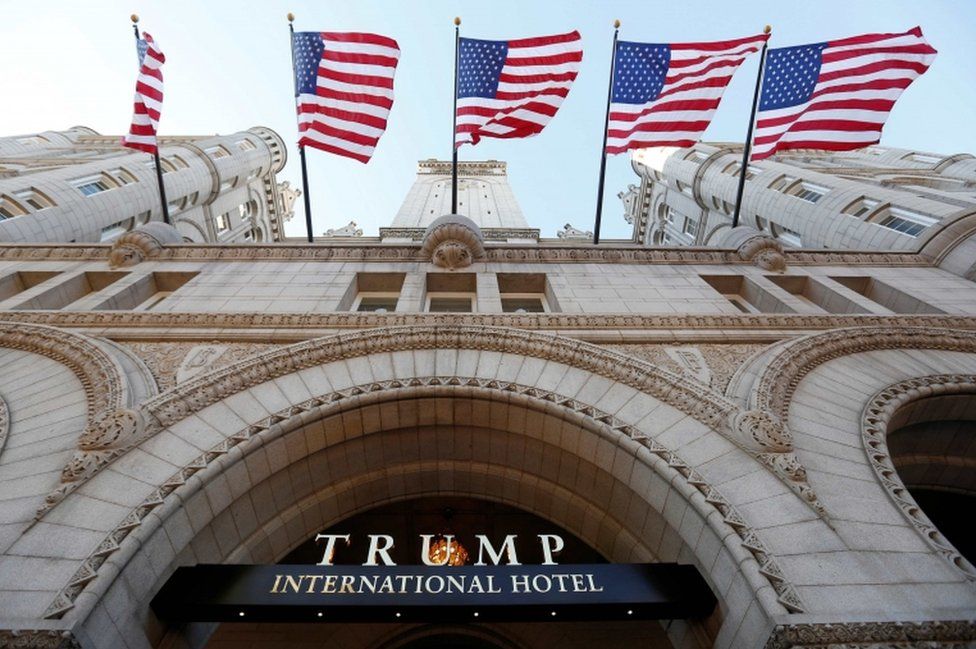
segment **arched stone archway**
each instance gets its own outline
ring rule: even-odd
[[[198,551],[197,536],[207,525],[233,522],[232,504],[250,496],[248,463],[272,453],[278,460],[261,483],[308,465],[315,454],[354,448],[364,458],[398,436],[433,435],[432,454],[406,458],[392,465],[401,475],[395,483],[389,470],[343,461],[359,469],[351,475],[311,489],[275,508],[259,526],[270,543],[275,534],[285,534],[282,551],[313,527],[285,521],[282,511],[306,512],[301,503],[321,502],[322,490],[344,485],[373,503],[401,496],[408,480],[429,486],[409,493],[457,492],[483,496],[489,480],[495,497],[547,516],[617,559],[666,557],[695,562],[711,581],[721,603],[720,618],[738,620],[717,630],[719,640],[747,647],[767,635],[772,617],[803,609],[788,580],[748,521],[707,475],[732,480],[747,472],[761,477],[770,494],[803,502],[756,460],[703,420],[722,423],[727,401],[681,382],[656,367],[616,354],[592,353],[592,346],[547,335],[474,327],[439,329],[413,328],[355,334],[293,346],[288,354],[276,351],[196,380],[153,399],[144,410],[148,423],[142,440],[88,481],[85,488],[130,503],[131,511],[88,558],[50,608],[47,615],[91,630],[94,638],[123,636],[145,647],[148,599],[179,562],[242,560],[262,543],[253,530],[216,554]],[[566,473],[591,475],[590,485],[572,483],[538,459],[552,454],[593,467]],[[477,457],[437,456],[453,447],[460,426],[474,443],[489,444]],[[432,406],[416,410],[417,421],[390,420],[392,408],[426,399]],[[491,441],[507,440],[519,450],[494,459]],[[135,465],[157,485],[138,485],[130,476]],[[197,501],[205,517],[191,523],[186,519]],[[322,441],[317,449],[309,445],[309,433]],[[111,615],[113,601],[126,603]],[[458,480],[454,488],[440,480]]]

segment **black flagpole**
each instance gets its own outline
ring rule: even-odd
[[[312,222],[309,187],[308,181],[305,148],[303,144],[299,143],[298,145],[303,186],[306,227],[307,231],[307,242],[313,243]],[[290,41],[293,69],[293,75],[294,91],[296,102],[299,96],[295,69],[294,46],[294,35],[293,22],[295,17],[294,14],[289,12],[287,18],[289,23]]]
[[[763,75],[768,43],[768,38],[762,47],[753,100],[751,114],[744,147],[739,177],[737,194],[732,224],[732,228],[738,227],[742,199],[744,191],[745,182],[748,170],[748,163],[751,152],[753,133],[761,87],[761,83]],[[768,25],[764,29],[764,33],[769,34],[772,28]]]
[[[170,224],[168,204],[166,197],[162,170],[159,152],[159,142],[157,133],[157,144],[156,149],[153,154],[155,167],[164,223]],[[139,18],[137,14],[132,14],[131,17],[138,53],[139,35],[138,22]],[[140,70],[141,68],[141,60],[140,62]]]
[[[599,243],[605,180],[605,175],[607,156],[606,151],[608,135],[610,108],[612,97],[614,71],[620,21],[614,20],[614,33],[608,89],[605,122],[601,151],[601,158],[597,201],[595,218],[593,243],[595,245]]]
[[[454,78],[454,92],[452,122],[452,177],[451,214],[458,214],[458,175],[457,171],[458,163],[458,148],[456,142],[456,124],[458,81],[459,55],[459,25],[462,23],[460,17],[455,17],[454,21],[455,27],[455,55]]]

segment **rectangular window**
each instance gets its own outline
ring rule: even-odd
[[[723,173],[729,174],[735,176],[739,176],[742,167],[741,162],[734,162],[723,168]],[[761,169],[752,165],[748,165],[746,172],[746,179],[750,180],[760,173],[761,173]]]
[[[172,172],[176,170],[174,164],[167,159],[161,157],[160,160],[162,172],[164,175]],[[155,159],[151,159],[145,162],[147,167],[155,171]]]
[[[769,185],[769,189],[780,191],[784,190],[798,180],[794,177],[786,175],[782,175]]]
[[[198,272],[152,272],[142,276],[123,290],[113,294],[92,308],[95,310],[121,310],[146,311],[155,309],[162,302],[171,296],[181,287],[198,275]]]
[[[770,291],[764,288],[757,282],[748,277],[740,275],[700,275],[701,279],[724,297],[739,311],[745,313],[791,313],[795,312],[792,308]]]
[[[255,144],[249,140],[245,139],[241,139],[236,142],[237,147],[242,151],[247,151],[256,149]]]
[[[171,159],[172,159],[172,163],[175,169],[182,169],[189,168],[189,164],[181,157],[178,155],[173,155]]]
[[[876,222],[879,225],[912,237],[916,237],[923,232],[928,227],[937,223],[937,220],[931,217],[920,214],[899,208],[892,207]]]
[[[862,197],[844,209],[843,213],[854,217],[861,218],[867,217],[869,215],[880,205],[879,201],[865,197]]]
[[[702,151],[697,150],[693,150],[688,154],[686,155],[684,159],[694,162],[703,162],[710,156]]]
[[[527,294],[522,296],[518,295],[504,296],[501,298],[502,310],[507,313],[538,313],[547,312],[544,296]]]
[[[83,194],[89,196],[113,189],[119,186],[117,181],[106,174],[98,174],[100,175],[86,177],[72,180],[71,184]]]
[[[225,213],[216,217],[215,222],[215,226],[218,233],[225,232],[231,229],[230,213]]]
[[[358,272],[337,306],[337,311],[388,312],[395,312],[406,275],[405,273]]]
[[[58,272],[42,271],[20,271],[0,277],[0,301],[5,300],[23,291],[38,285],[58,275]]]
[[[119,181],[122,185],[126,185],[138,182],[138,178],[129,171],[123,168],[117,168],[111,172],[112,176]]]
[[[100,291],[128,274],[124,272],[89,271],[75,275],[55,284],[49,288],[29,299],[12,307],[16,309],[27,310],[54,310],[63,308],[94,292]]]
[[[788,194],[796,197],[811,203],[817,203],[830,190],[828,189],[805,181],[801,181],[789,189]]]
[[[697,236],[698,232],[699,226],[698,222],[694,220],[689,217],[685,217],[682,229],[683,234],[688,236],[693,239]]]
[[[0,195],[0,220],[12,218],[26,214],[28,212],[19,203],[9,196],[5,195]]]
[[[778,239],[788,246],[797,248],[802,247],[802,239],[799,233],[789,228],[779,225],[773,225],[773,232]]]
[[[23,204],[27,204],[36,211],[38,211],[57,205],[47,195],[32,187],[32,188],[15,193],[14,197]]]
[[[428,299],[427,312],[473,312],[474,296],[469,294],[429,294]]]
[[[131,218],[103,227],[101,231],[100,241],[104,242],[113,240],[130,229],[133,224],[133,219]]]
[[[891,285],[869,276],[831,276],[830,279],[882,306],[895,313],[911,314],[916,313],[945,313],[940,309],[924,302]]]
[[[386,313],[395,311],[399,297],[399,293],[360,293],[357,299],[354,310],[358,312],[367,312]]]
[[[217,145],[205,149],[205,152],[210,156],[215,159],[230,157],[230,152],[226,148],[221,145]]]

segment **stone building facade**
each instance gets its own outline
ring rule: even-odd
[[[439,215],[443,181],[424,178],[382,240],[342,236],[308,245],[186,245],[165,225],[153,223],[106,243],[0,245],[0,647],[422,647],[449,637],[471,647],[962,648],[976,642],[976,574],[965,536],[945,536],[959,512],[938,505],[976,492],[976,285],[973,280],[976,213],[943,221],[919,249],[795,250],[755,230],[743,229],[724,246],[686,248],[485,235],[493,230],[524,231],[524,218],[507,196],[498,221],[482,221],[478,213]],[[381,508],[428,498],[462,498],[513,508],[557,525],[609,562],[682,562],[699,569],[719,603],[706,619],[608,623],[348,624],[334,621],[281,624],[174,625],[158,618],[148,604],[178,566],[200,563],[276,564],[321,531]]]
[[[976,158],[969,154],[945,155],[874,146],[859,151],[831,153],[785,152],[748,166],[739,224],[767,233],[789,248],[809,248],[889,250],[916,250],[955,220],[964,218],[976,208]],[[660,148],[635,151],[631,163],[641,182],[620,193],[627,220],[635,224],[638,241],[679,246],[720,245],[732,222],[742,159],[742,145],[700,143],[689,149]]]
[[[85,126],[66,130],[0,138],[0,242],[38,242],[93,243],[109,241],[141,225],[163,219],[153,156],[121,147],[119,136],[102,136]],[[293,215],[293,204],[299,193],[275,179],[288,159],[284,143],[273,130],[259,127],[225,136],[160,137],[161,165],[171,221],[186,242],[269,242],[284,239],[283,223]]]

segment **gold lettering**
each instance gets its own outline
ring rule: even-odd
[[[324,584],[321,592],[324,594],[336,594],[336,587],[337,575],[331,574],[325,576]]]
[[[279,574],[278,576],[277,574],[273,585],[270,591],[272,593],[277,593],[279,584],[282,577],[283,576]]]
[[[341,575],[341,582],[339,590],[340,594],[346,593],[355,594],[357,592],[354,587],[355,579],[352,575]]]
[[[603,592],[603,587],[596,587],[594,580],[593,574],[587,572],[587,578],[589,585],[590,592]]]

